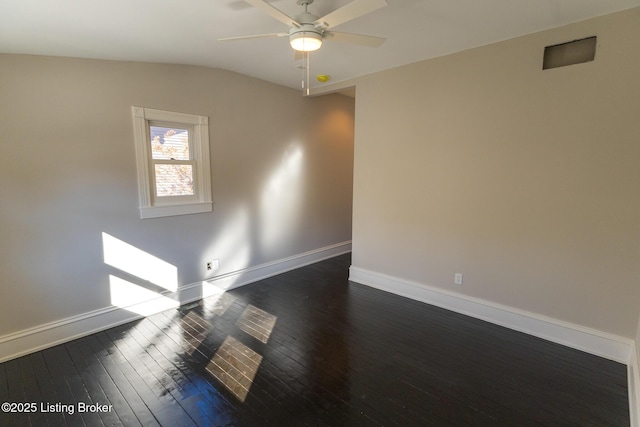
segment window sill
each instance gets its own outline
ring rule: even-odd
[[[141,219],[145,219],[163,217],[183,215],[212,212],[212,202],[206,202],[202,203],[197,203],[174,205],[166,205],[147,207],[140,207],[140,215]]]

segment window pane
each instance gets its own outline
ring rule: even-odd
[[[183,196],[194,195],[193,172],[193,166],[181,164],[155,164],[156,192],[156,197],[175,196]]]
[[[150,134],[152,153],[152,159],[159,159],[190,160],[189,139],[189,133],[188,129],[170,128],[150,125]]]

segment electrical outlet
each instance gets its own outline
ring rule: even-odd
[[[454,278],[454,283],[457,285],[462,285],[463,283],[463,274],[461,273],[455,273]]]
[[[212,270],[212,262],[207,262],[206,266],[207,270]]]

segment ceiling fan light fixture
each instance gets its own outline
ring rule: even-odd
[[[290,44],[293,49],[299,51],[308,52],[317,50],[321,47],[322,43],[322,36],[316,32],[312,31],[300,31],[295,33],[291,34],[290,39]]]

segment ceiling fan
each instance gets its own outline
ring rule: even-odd
[[[355,0],[344,6],[322,17],[317,16],[307,11],[307,7],[315,0],[297,0],[297,4],[304,7],[304,12],[293,18],[284,13],[264,0],[244,0],[249,4],[265,12],[272,17],[289,26],[289,31],[285,32],[233,37],[218,39],[222,41],[232,41],[268,37],[282,37],[289,36],[290,45],[295,51],[310,52],[320,48],[324,40],[370,47],[379,47],[386,39],[384,38],[331,31],[329,29],[378,9],[387,5],[386,0]]]

